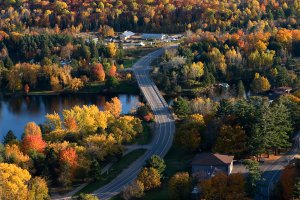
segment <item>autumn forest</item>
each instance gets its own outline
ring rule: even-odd
[[[209,200],[236,199],[275,199],[286,200],[300,198],[300,162],[298,156],[300,141],[300,0],[134,0],[0,0],[0,130],[3,125],[1,111],[12,112],[12,106],[4,110],[5,98],[25,98],[28,105],[32,96],[92,94],[112,95],[125,94],[138,96],[140,100],[134,109],[127,113],[122,112],[124,107],[118,97],[113,97],[101,107],[93,104],[72,106],[44,116],[43,123],[37,124],[28,114],[28,123],[24,126],[22,133],[0,132],[0,199],[7,200],[44,200],[63,196],[81,200],[114,199],[205,199]],[[232,162],[227,165],[229,173],[207,161],[211,169],[193,174],[193,158],[206,153],[230,157]],[[171,135],[166,143],[164,135]],[[273,166],[278,167],[278,172],[273,171]],[[152,154],[161,149],[160,155]]]

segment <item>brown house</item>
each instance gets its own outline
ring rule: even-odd
[[[233,167],[233,160],[234,156],[222,155],[223,154],[213,153],[200,153],[202,154],[197,154],[192,161],[191,166],[192,164],[192,175],[197,176],[202,179],[209,178],[218,172],[222,172],[228,175],[230,175],[232,171]]]

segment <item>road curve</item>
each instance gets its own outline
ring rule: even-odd
[[[159,57],[164,53],[164,49],[160,49],[143,57],[136,62],[133,66],[133,71],[137,80],[139,87],[147,102],[150,106],[154,114],[156,123],[155,127],[154,136],[149,149],[144,155],[133,163],[113,180],[111,182],[95,191],[93,194],[97,195],[101,200],[109,199],[122,191],[123,188],[134,180],[147,159],[148,159],[153,155],[158,155],[164,157],[170,148],[172,144],[175,130],[175,125],[173,117],[168,105],[160,93],[158,89],[154,83],[151,79],[149,74],[153,60]]]
[[[289,162],[293,160],[295,156],[299,154],[300,152],[300,131],[298,131],[298,132],[294,138],[294,142],[292,147],[290,151],[289,151],[280,158],[275,161],[269,165],[269,166],[262,170],[263,174],[262,175],[263,180],[261,184],[260,190],[255,196],[255,200],[270,200],[272,192],[275,187],[277,182],[279,181],[282,170],[289,164]]]

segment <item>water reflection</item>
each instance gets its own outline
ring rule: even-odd
[[[73,107],[76,105],[82,106],[83,105],[89,105],[94,104],[98,106],[102,111],[103,109],[104,103],[115,96],[106,96],[95,94],[79,94],[73,95],[70,94],[66,95],[42,96],[24,96],[14,97],[4,96],[0,96],[0,142],[4,136],[10,129],[19,137],[20,137],[27,122],[34,121],[38,124],[44,122],[46,114],[56,112],[61,113],[63,109],[68,109]],[[122,113],[124,114],[128,113],[132,110],[136,109],[140,101],[140,97],[136,95],[115,95],[118,96],[122,103]]]

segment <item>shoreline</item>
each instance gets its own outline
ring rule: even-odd
[[[21,91],[12,92],[8,91],[0,92],[0,96],[16,96],[14,97],[23,96],[57,96],[67,94],[75,95],[78,94],[101,94],[105,95],[124,94],[128,94],[139,95],[140,93],[139,89],[136,84],[137,83],[124,81],[125,82],[120,82],[120,84],[117,88],[110,90],[106,88],[105,87],[103,83],[92,83],[84,88],[80,90],[76,91],[72,91],[68,89],[66,89],[58,91],[47,90],[41,91],[32,91],[28,93]]]

